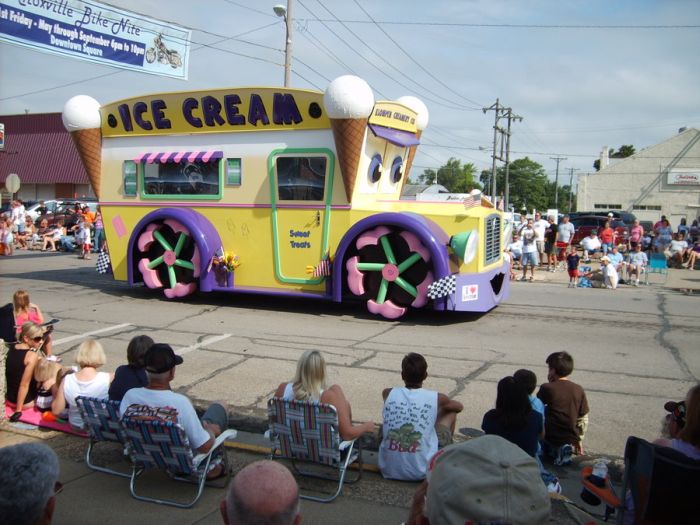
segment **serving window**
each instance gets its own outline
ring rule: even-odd
[[[142,197],[146,199],[160,199],[164,198],[179,199],[220,199],[222,192],[222,181],[225,162],[222,158],[222,152],[181,152],[177,153],[156,153],[144,154],[134,161],[142,163],[143,182],[142,187]]]
[[[278,187],[278,200],[322,201],[324,198],[327,174],[328,160],[327,156],[284,156],[275,158]]]

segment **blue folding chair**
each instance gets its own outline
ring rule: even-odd
[[[654,273],[658,273],[667,276],[668,272],[667,260],[663,253],[651,253],[649,260],[649,264],[645,267],[644,271],[645,275],[645,284],[649,285],[649,274]]]
[[[124,477],[130,477],[130,473],[116,471],[107,467],[95,465],[92,459],[92,453],[94,445],[99,442],[114,442],[123,446],[126,442],[126,436],[120,420],[119,411],[120,403],[116,401],[83,396],[77,396],[76,405],[90,436],[86,457],[87,466],[93,470]]]

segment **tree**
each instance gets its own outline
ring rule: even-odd
[[[554,202],[554,193],[553,184],[548,179],[543,166],[527,157],[510,162],[509,171],[509,204],[518,210],[524,207],[530,209],[534,208],[545,211],[549,205]],[[505,166],[497,168],[497,187],[499,194],[503,195],[505,188]],[[487,191],[491,175],[491,170],[483,170],[480,179]]]
[[[462,164],[458,159],[450,158],[447,162],[436,171],[432,169],[426,169],[418,177],[419,184],[432,184],[436,183],[440,184],[446,188],[452,193],[467,193],[476,188],[480,188],[479,182],[475,182],[474,177],[476,170],[475,166],[471,163]]]

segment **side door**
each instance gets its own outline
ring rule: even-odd
[[[335,161],[334,154],[329,149],[282,149],[271,152],[268,162],[271,202],[272,238],[275,274],[278,281],[285,284],[308,285],[318,285],[323,283],[323,277],[313,277],[306,269],[318,265],[328,250],[328,243],[330,226],[334,165]]]

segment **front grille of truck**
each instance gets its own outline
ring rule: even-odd
[[[485,257],[484,264],[488,265],[498,261],[500,258],[502,249],[501,246],[501,219],[500,215],[491,215],[486,219],[485,230]]]

